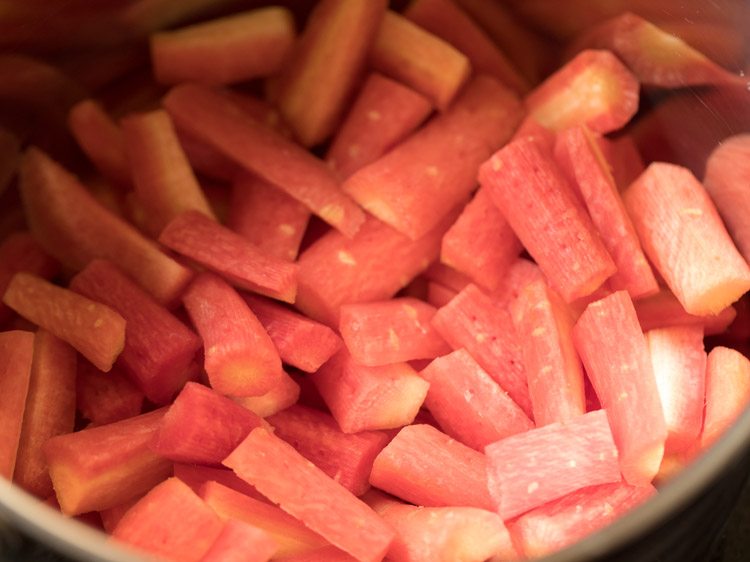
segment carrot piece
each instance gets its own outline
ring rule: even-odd
[[[199,562],[223,530],[221,521],[211,508],[186,485],[177,478],[172,477],[157,485],[131,507],[122,517],[111,534],[114,539],[149,555],[188,562]]]
[[[330,326],[337,327],[339,320],[339,307],[343,304],[387,299],[395,294],[438,257],[441,236],[448,227],[450,218],[443,221],[419,239],[412,240],[371,216],[353,239],[348,239],[338,232],[331,231],[316,241],[299,257],[298,296],[295,305],[307,315]]]
[[[361,168],[377,159],[406,138],[432,113],[432,103],[424,96],[407,86],[373,71],[368,75],[350,109],[334,137],[326,155],[326,162],[340,178],[345,179]]]
[[[430,385],[425,401],[425,405],[445,432],[465,444],[483,452],[486,445],[508,436],[530,430],[535,425],[524,412],[478,364],[464,348],[433,360],[420,374]]]
[[[609,170],[609,166],[599,148],[595,136],[584,126],[577,126],[558,133],[555,148],[555,158],[582,196],[594,224],[600,233],[603,242],[618,269],[608,280],[609,285],[613,290],[626,289],[634,299],[654,294],[659,290],[658,283],[644,254],[632,223]]]
[[[585,125],[593,131],[602,134],[619,129],[625,125],[637,111],[639,100],[639,83],[626,67],[610,52],[598,50],[585,50],[548,78],[527,96],[525,101],[530,115],[545,127],[558,131],[574,125]]]
[[[355,362],[345,348],[336,354],[313,375],[313,381],[339,426],[346,433],[355,433],[360,431],[398,428],[412,423],[424,401],[429,386],[408,363],[395,363],[372,367],[361,365]]]
[[[510,137],[521,117],[522,109],[516,96],[491,77],[481,75],[472,81],[449,109],[381,158],[357,171],[344,182],[343,190],[374,215],[411,238],[416,239],[428,232],[449,212],[468,197],[476,185],[477,167]]]
[[[523,410],[529,416],[533,415],[520,343],[514,329],[509,311],[474,285],[470,284],[445,306],[439,310],[433,318],[432,324],[453,349],[465,348],[479,364],[509,395]]]
[[[77,409],[83,418],[95,425],[104,425],[139,415],[141,413],[145,397],[144,393],[139,389],[135,385],[116,363],[107,374],[101,371],[85,360],[81,359],[78,363],[76,383],[76,393]]]
[[[38,275],[46,279],[50,279],[58,272],[59,266],[55,260],[46,254],[28,231],[18,231],[10,234],[0,242],[0,295],[4,294],[7,287],[14,274],[20,271],[24,271]],[[0,301],[0,326],[12,316],[12,311]]]
[[[235,396],[231,398],[236,402],[257,415],[264,418],[272,415],[289,407],[298,402],[301,390],[297,382],[293,379],[285,372],[283,372],[281,378],[269,391],[262,395],[258,396]]]
[[[268,533],[254,526],[235,520],[229,520],[224,523],[222,530],[212,545],[199,561],[204,562],[267,562],[277,550],[277,545]]]
[[[146,492],[171,474],[172,464],[150,450],[149,445],[167,408],[163,408],[136,417],[51,438],[43,445],[43,451],[49,467],[49,471],[62,512],[67,515],[72,515],[106,509],[119,505]]]
[[[339,330],[348,350],[356,362],[369,366],[374,366],[420,359],[430,359],[449,352],[450,347],[430,324],[436,312],[435,308],[416,298],[405,297],[382,301],[343,305],[340,310]]]
[[[237,287],[261,293],[288,302],[294,302],[297,289],[297,266],[287,260],[283,260],[264,252],[243,237],[197,211],[185,211],[172,220],[163,230],[159,237],[159,241],[166,246],[194,260],[217,273]]]
[[[216,218],[181,147],[169,114],[162,109],[145,113],[132,114],[121,121],[125,149],[130,167],[135,193],[141,202],[146,215],[145,222],[151,235],[157,236],[170,221],[181,213],[188,210],[196,210],[211,218]]]
[[[529,84],[518,72],[511,61],[492,41],[484,32],[462,9],[451,0],[417,0],[409,4],[404,13],[405,17],[427,31],[445,40],[468,58],[473,72],[490,75],[519,93],[526,93],[530,88]]]
[[[243,174],[235,179],[232,185],[227,226],[254,244],[263,251],[280,259],[292,261],[296,259],[310,216],[310,211],[302,204],[278,188],[258,178],[248,174]]]
[[[328,544],[321,536],[304,525],[300,520],[267,501],[262,501],[246,495],[217,482],[209,481],[204,484],[199,493],[201,497],[219,516],[223,521],[238,520],[257,527],[265,531],[271,536],[278,547],[276,556],[281,557],[308,552]]]
[[[283,362],[309,373],[313,373],[335,353],[342,345],[341,338],[330,328],[270,300],[248,294],[242,294],[243,298],[261,323],[276,347]]]
[[[102,260],[94,260],[71,280],[70,288],[80,294],[110,307],[121,315],[126,320],[125,343],[119,361],[126,372],[150,400],[157,404],[166,404],[171,400],[185,382],[192,361],[201,344],[199,337],[171,313],[109,262]]]
[[[633,13],[627,12],[601,23],[587,31],[575,41],[572,49],[577,50],[585,48],[610,50],[628,66],[643,85],[671,88],[708,85],[739,80],[736,76],[725,70],[675,35],[667,32],[652,23]]]
[[[47,465],[42,452],[42,446],[49,438],[73,431],[74,427],[76,407],[76,355],[74,349],[48,332],[40,329],[34,339],[34,352],[22,428],[13,478],[14,482],[39,498],[49,497],[53,492],[52,483],[49,476]]]
[[[574,327],[573,336],[576,347],[602,406],[606,409],[620,457],[620,464],[623,476],[628,483],[635,485],[649,484],[658,471],[663,455],[667,429],[646,341],[641,331],[632,302],[626,292],[619,291],[590,304],[583,313]]]
[[[333,174],[325,164],[296,144],[247,116],[232,100],[222,96],[216,91],[204,86],[189,84],[172,89],[163,102],[178,127],[201,139],[231,158],[244,168],[283,190],[306,206],[315,214],[348,236],[353,236],[361,225],[365,217],[361,209],[341,191]]]
[[[73,106],[68,115],[68,125],[73,135],[81,148],[101,174],[115,185],[121,188],[128,189],[131,185],[131,176],[121,129],[99,103],[92,99],[86,99]]]
[[[743,134],[733,136],[723,140],[711,153],[707,161],[703,184],[715,205],[738,248],[746,260],[750,259],[750,231],[745,220],[750,210],[750,196],[744,188],[750,175],[750,167],[747,163],[747,157],[750,153],[750,135]]]
[[[283,376],[279,355],[265,329],[236,291],[217,276],[207,273],[197,276],[183,297],[184,304],[204,343],[205,367],[211,386],[221,394],[240,396],[259,396],[271,390]]]
[[[624,200],[647,255],[687,312],[697,315],[717,314],[750,289],[750,268],[737,250],[725,228],[714,205],[705,189],[689,170],[672,164],[654,163],[625,191]]]
[[[114,262],[163,304],[175,301],[192,275],[190,271],[162,252],[154,242],[147,239],[133,227],[102,207],[73,176],[39,150],[31,148],[26,153],[22,163],[20,189],[28,222],[32,233],[45,251],[71,269],[80,270],[93,258],[103,258]]]
[[[293,447],[262,428],[255,428],[224,462],[242,478],[254,485],[259,491],[281,506],[286,512],[300,519],[309,528],[317,532],[331,543],[363,562],[373,562],[381,560],[395,536],[394,532],[374,511],[298,453]],[[352,521],[359,521],[357,534],[349,532]]]
[[[719,346],[711,350],[708,355],[706,374],[706,403],[704,424],[700,444],[701,448],[705,449],[717,441],[739,416],[750,401],[750,361],[738,351],[728,348]]]
[[[431,99],[435,106],[442,111],[447,109],[471,73],[471,63],[465,55],[445,41],[398,14],[389,10],[383,17],[370,52],[370,61],[374,69],[402,82]]]
[[[295,39],[293,14],[287,8],[273,6],[239,13],[173,30],[154,33],[150,39],[151,58],[156,80],[163,84],[175,84],[183,82],[200,82],[212,84],[229,84],[272,75],[281,69],[289,54]]]
[[[617,451],[605,410],[596,410],[573,418],[566,422],[557,422],[500,440],[487,446],[485,450],[488,466],[488,485],[491,496],[499,514],[505,521],[586,486],[619,482],[621,478]]]
[[[300,405],[294,405],[268,418],[267,421],[273,426],[275,435],[289,443],[299,452],[344,487],[357,496],[364,494],[369,488],[369,478],[373,462],[378,453],[385,447],[389,440],[388,433],[377,431],[365,431],[354,433],[343,433],[334,418],[323,412]]]
[[[616,271],[616,267],[577,196],[550,154],[546,153],[533,138],[526,137],[513,142],[497,152],[479,170],[480,184],[490,190],[491,197],[528,251],[536,261],[553,288],[568,302],[589,295]]]
[[[466,506],[494,510],[487,488],[486,460],[485,455],[451,438],[431,425],[413,424],[403,428],[399,432],[375,459],[369,481],[373,486],[411,503],[424,506]]]
[[[528,558],[542,557],[562,549],[604,527],[656,494],[656,489],[650,485],[637,487],[618,482],[584,488],[528,512],[509,524],[509,529],[515,544],[519,545]]]
[[[0,332],[0,422],[0,476],[9,480],[13,477],[22,429],[22,425],[30,381],[32,367],[33,353],[35,335],[30,332],[16,330],[14,331]]]
[[[461,560],[467,562],[480,562],[488,559],[513,560],[518,556],[511,542],[510,535],[501,518],[495,513],[471,507],[421,507],[402,503],[377,492],[370,492],[365,499],[370,506],[395,528],[397,535],[388,552],[387,559],[396,562],[428,562],[436,560]]]
[[[692,315],[687,312],[673,294],[665,289],[655,295],[637,300],[634,304],[640,325],[644,332],[654,329],[674,326],[703,325],[705,335],[715,335],[725,332],[738,315],[737,310],[732,306],[727,307],[715,315],[701,316]]]
[[[474,282],[491,291],[496,289],[510,266],[522,251],[522,246],[509,224],[492,201],[488,189],[480,188],[456,221],[442,238],[440,261],[467,275]]]
[[[511,314],[521,348],[524,367],[527,377],[529,394],[535,422],[538,427],[555,422],[566,422],[585,412],[584,373],[572,341],[573,314],[570,309],[557,294],[553,292],[542,279],[527,284],[511,304]]]
[[[703,341],[704,332],[702,325],[672,327],[652,330],[645,334],[649,348],[653,369],[667,428],[667,439],[665,445],[665,454],[683,452],[695,443],[701,432],[705,400],[706,358]]]
[[[355,87],[374,40],[387,6],[386,0],[325,0],[315,5],[288,64],[281,70],[275,100],[281,114],[304,146],[315,146],[333,133]]]
[[[11,279],[2,301],[22,316],[70,344],[83,355],[103,371],[110,370],[114,362],[123,350],[125,343],[126,321],[121,315],[110,307],[80,295],[68,289],[56,286],[33,274],[20,272]]]

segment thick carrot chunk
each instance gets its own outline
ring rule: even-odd
[[[750,361],[740,353],[732,349],[719,346],[709,352],[707,361],[706,378],[705,416],[703,430],[701,437],[701,447],[706,448],[712,444],[730,427],[750,401]]]
[[[576,347],[602,406],[606,409],[619,454],[622,473],[626,481],[634,485],[649,484],[657,472],[662,459],[667,435],[667,428],[647,344],[642,332],[631,300],[626,292],[620,291],[589,304],[574,327],[573,336]]]
[[[553,288],[569,303],[592,293],[616,271],[616,267],[605,247],[589,216],[580,202],[574,190],[552,158],[533,138],[527,137],[515,141],[497,152],[480,168],[479,175],[481,185],[490,191],[491,197],[528,251],[536,261]]]
[[[750,268],[735,246],[706,190],[689,170],[672,164],[654,162],[625,192],[624,199],[647,255],[687,312],[696,315],[716,314],[740,298],[750,287]]]
[[[206,273],[198,276],[183,297],[184,304],[204,343],[205,367],[211,386],[219,393],[237,396],[259,396],[271,390],[283,376],[279,355],[273,343],[262,325],[238,293],[223,280],[214,275]]]
[[[280,506],[287,512],[303,521],[308,528],[317,532],[331,543],[363,562],[373,562],[381,560],[395,537],[395,533],[374,511],[298,453],[293,447],[262,428],[256,428],[224,462],[242,478],[254,485],[258,490]],[[358,533],[350,533],[353,523],[357,529]]]

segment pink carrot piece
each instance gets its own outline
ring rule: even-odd
[[[485,446],[506,437],[532,429],[535,425],[524,412],[478,364],[464,348],[436,359],[419,373],[430,385],[424,404],[446,433],[473,448],[483,452]]]
[[[257,415],[264,418],[272,415],[289,407],[298,402],[301,391],[300,385],[285,372],[283,372],[281,377],[273,387],[264,394],[257,396],[233,396],[232,399],[236,402]]]
[[[425,234],[453,209],[467,198],[475,187],[477,168],[483,162],[509,138],[521,118],[523,111],[516,95],[489,76],[481,76],[474,79],[445,113],[435,118],[416,133],[379,159],[357,171],[344,182],[342,189],[367,210],[411,239],[417,239]]]
[[[175,462],[209,465],[220,465],[222,460],[256,427],[263,425],[261,418],[224,396],[195,382],[188,382],[164,415],[160,427],[151,444],[152,450],[161,456]]]
[[[431,359],[449,352],[450,348],[443,338],[430,324],[437,310],[423,301],[410,297],[404,297],[383,301],[344,305],[340,308],[340,317],[339,330],[348,350],[355,361],[368,366],[375,366],[421,359]]]
[[[158,404],[165,404],[171,400],[185,382],[189,367],[201,344],[200,338],[168,310],[159,304],[147,293],[122,273],[112,263],[102,260],[94,260],[71,280],[70,287],[78,293],[109,306],[126,320],[125,344],[118,361],[133,380],[151,401]]]
[[[112,118],[99,103],[91,99],[86,99],[73,106],[68,115],[68,124],[71,132],[81,148],[101,174],[108,180],[118,187],[128,189],[131,185],[131,176],[122,133],[119,127]]]
[[[365,219],[362,209],[342,192],[334,175],[324,163],[288,139],[248,116],[236,103],[210,88],[193,84],[176,86],[165,98],[163,103],[178,127],[213,146],[246,169],[281,189],[306,206],[319,217],[349,237],[355,234]]]
[[[76,394],[77,408],[83,418],[90,421],[95,425],[103,425],[136,416],[141,413],[145,397],[144,393],[135,385],[119,365],[115,364],[110,372],[104,373],[87,361],[82,359],[78,361],[76,385]]]
[[[15,330],[0,333],[0,382],[0,419],[2,423],[0,427],[0,476],[11,480],[14,472],[22,429],[22,424],[30,382],[35,336],[32,332]]]
[[[521,346],[513,326],[512,318],[509,311],[474,285],[469,285],[437,312],[432,321],[433,326],[454,349],[465,348],[477,362],[509,395],[523,410],[530,418],[532,410],[524,366]]]
[[[424,96],[408,87],[374,71],[365,80],[357,97],[334,137],[326,156],[326,162],[340,178],[345,179],[364,166],[376,160],[407,137],[429,116],[433,108],[432,103]]]
[[[619,454],[622,473],[627,482],[634,485],[649,484],[659,469],[667,436],[667,428],[647,344],[642,332],[631,300],[626,292],[619,291],[590,304],[583,313],[574,327],[573,334],[575,345],[602,406],[606,409]]]
[[[243,293],[243,298],[266,330],[277,349],[280,357],[283,362],[309,373],[314,373],[341,348],[342,341],[338,334],[325,325],[310,319],[288,308],[258,296]]]
[[[602,134],[622,128],[637,112],[639,101],[639,84],[637,79],[611,52],[602,50],[585,50],[552,75],[528,95],[525,100],[530,115],[545,127],[558,131],[576,125],[585,125],[593,131]]]
[[[487,463],[485,455],[451,438],[434,427],[426,424],[414,424],[403,428],[376,458],[369,481],[373,486],[413,504],[425,506],[466,506],[494,510],[487,488]]]
[[[118,312],[106,305],[78,294],[68,289],[57,286],[33,274],[21,272],[13,276],[3,297],[3,302],[23,317],[70,344],[85,357],[103,371],[108,371],[124,349],[126,336],[126,321]]]
[[[232,185],[228,220],[227,226],[248,240],[264,252],[279,259],[295,261],[311,214],[306,207],[281,190],[258,178],[248,174],[244,174],[235,179]]]
[[[267,562],[277,550],[277,544],[268,533],[256,527],[237,520],[227,520],[217,538],[200,560],[200,562]]]
[[[505,521],[584,487],[621,481],[617,451],[605,410],[599,410],[576,417],[564,423],[558,422],[520,434],[509,437],[489,445],[485,449],[488,466],[488,485],[491,496],[499,514]]]
[[[526,93],[530,88],[528,82],[521,75],[508,58],[470,17],[453,0],[417,0],[409,5],[404,14],[408,19],[451,44],[468,58],[474,73],[489,74],[520,93]]]
[[[593,292],[616,271],[616,267],[600,238],[592,222],[563,173],[549,154],[532,138],[527,137],[513,142],[496,153],[480,167],[479,176],[481,185],[490,191],[490,195],[525,247],[537,263],[555,290],[569,303]]]
[[[47,497],[54,493],[46,461],[42,451],[43,444],[51,437],[72,432],[74,428],[76,409],[76,353],[72,347],[44,330],[39,330],[34,337],[34,353],[21,433],[13,478],[15,483],[39,498]]]
[[[704,332],[702,325],[694,325],[655,329],[646,333],[653,369],[665,418],[668,433],[665,445],[665,455],[683,452],[696,442],[701,432],[705,400],[706,358],[703,341]]]
[[[355,433],[360,431],[398,428],[412,423],[424,401],[429,386],[408,363],[395,363],[372,367],[365,366],[357,363],[344,348],[335,355],[313,375],[313,381],[328,407],[342,430],[347,433]]]
[[[521,253],[522,245],[510,226],[493,202],[488,190],[481,187],[443,238],[441,248],[441,261],[470,277],[472,281],[491,291],[498,287],[510,266]]]
[[[562,498],[546,504],[524,514],[510,524],[509,528],[515,544],[519,545],[526,556],[530,558],[542,557],[562,549],[578,541],[611,523],[656,494],[656,489],[650,485],[637,487],[622,483],[613,483],[589,487],[573,492]]]
[[[336,231],[327,233],[301,254],[299,261],[299,285],[296,306],[309,317],[335,327],[339,325],[339,307],[343,304],[381,300],[392,297],[438,257],[441,238],[449,225],[448,220],[443,221],[424,236],[413,241],[384,223],[372,217],[365,222],[360,231],[354,238],[348,239]]]
[[[116,540],[149,555],[188,562],[199,562],[222,532],[222,522],[209,506],[186,485],[177,478],[169,478],[152,489],[126,512],[113,531],[112,536]]]
[[[609,278],[608,283],[613,290],[626,289],[633,299],[654,294],[659,290],[657,281],[645,256],[639,240],[603,154],[599,149],[596,137],[584,126],[577,126],[558,133],[555,148],[555,156],[558,162],[582,196],[594,224],[598,230],[605,246],[617,267],[617,271]]]
[[[572,340],[573,313],[557,294],[552,291],[543,280],[536,280],[526,285],[510,306],[516,333],[522,350],[523,361],[528,383],[529,395],[536,425],[541,426],[556,422],[566,422],[585,413],[584,372]]]
[[[442,111],[446,110],[471,74],[471,64],[468,58],[448,42],[429,32],[397,13],[389,10],[385,13],[370,51],[370,63],[374,69],[403,83],[426,96]]]
[[[750,401],[750,361],[738,351],[720,346],[709,351],[707,362],[706,377],[705,417],[700,446],[704,449],[716,442],[740,415]]]
[[[238,293],[219,277],[207,273],[198,275],[185,294],[183,300],[188,313],[203,341],[205,357],[204,363],[210,384],[218,393],[237,396],[259,396],[271,390],[283,376],[279,355],[273,343],[262,325]]]
[[[334,545],[363,562],[374,562],[382,559],[395,536],[394,532],[374,511],[297,452],[293,447],[262,428],[253,430],[224,463],[288,513],[300,519],[309,528],[318,533]],[[351,534],[351,524],[356,521],[357,533]]]
[[[405,504],[373,490],[365,499],[398,533],[388,552],[388,559],[397,562],[430,562],[436,560],[460,560],[468,562],[480,562],[488,559],[515,560],[517,556],[508,531],[501,518],[495,513],[473,507],[422,507]]]
[[[373,431],[365,431],[354,433],[343,433],[334,418],[323,412],[300,405],[295,405],[267,418],[267,421],[273,426],[275,435],[292,445],[295,449],[344,487],[359,497],[369,489],[369,478],[375,457],[388,444],[389,438],[387,432]]]
[[[750,268],[735,246],[706,190],[688,169],[666,163],[654,163],[625,191],[624,200],[647,255],[687,312],[696,315],[716,314],[741,297],[750,287]]]
[[[750,135],[744,134],[730,137],[722,141],[711,153],[706,164],[706,170],[703,183],[717,208],[729,232],[746,261],[750,256],[750,231],[745,220],[750,209],[750,197],[743,186],[747,185],[747,181],[750,176],[750,168],[746,159],[750,152]]]
[[[166,246],[194,260],[223,277],[237,287],[261,293],[286,302],[294,302],[297,288],[297,266],[287,260],[278,258],[263,251],[243,237],[197,211],[186,211],[170,222],[160,234],[159,241]]]

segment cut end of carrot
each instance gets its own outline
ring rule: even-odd
[[[626,458],[621,457],[620,462],[621,470],[624,480],[633,486],[644,486],[650,484],[659,472],[664,456],[664,442],[660,442]]]

